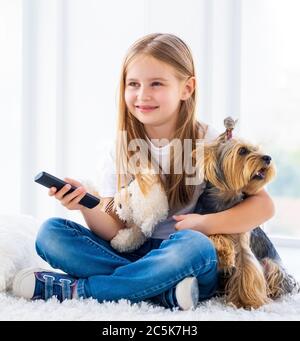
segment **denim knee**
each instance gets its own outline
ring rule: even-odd
[[[207,236],[200,232],[189,229],[184,229],[186,230],[181,230],[174,234],[170,236],[170,239],[175,239],[178,241],[177,248],[174,248],[174,252],[177,252],[179,257],[189,260],[190,264],[201,264],[206,265],[210,263],[215,264],[217,261],[217,255],[216,250],[213,243]]]
[[[59,232],[62,231],[62,228],[65,224],[65,219],[53,217],[54,218],[50,218],[43,222],[38,232],[35,243],[35,247],[38,254],[43,258],[45,258],[42,256],[48,253],[52,251],[50,250],[57,250],[60,239],[59,236]]]

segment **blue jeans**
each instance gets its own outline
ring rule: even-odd
[[[111,247],[109,242],[101,238],[88,229],[75,222],[59,218],[50,218],[43,223],[37,236],[36,245],[37,254],[54,268],[58,268],[70,275],[78,278],[77,292],[79,297],[87,298],[91,297],[96,299],[100,302],[107,301],[116,301],[123,298],[135,302],[149,300],[164,305],[164,298],[173,287],[185,277],[194,276],[198,278],[200,296],[200,300],[208,299],[214,295],[218,286],[217,255],[211,240],[203,234],[192,230],[182,230],[171,235],[168,240],[150,239],[136,251],[129,253],[119,253]]]

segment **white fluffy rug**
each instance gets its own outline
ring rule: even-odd
[[[108,321],[133,320],[154,321],[158,320],[167,321],[182,321],[187,320],[191,321],[200,320],[204,321],[217,320],[238,320],[243,321],[252,320],[256,321],[261,320],[300,320],[300,294],[287,297],[263,307],[255,311],[250,311],[224,306],[219,299],[213,299],[199,305],[196,310],[183,312],[178,310],[172,311],[143,302],[131,305],[127,300],[121,300],[117,303],[108,302],[101,304],[92,299],[84,300],[71,300],[60,303],[54,298],[46,302],[42,301],[27,301],[23,299],[13,297],[10,293],[11,283],[14,275],[19,269],[29,266],[41,266],[45,268],[46,264],[35,254],[34,241],[39,222],[31,216],[0,216],[0,320],[73,320]]]

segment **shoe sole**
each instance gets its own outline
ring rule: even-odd
[[[193,277],[187,277],[179,283],[176,287],[175,293],[177,301],[178,304],[181,310],[184,310],[195,309],[198,303],[199,297],[199,291],[198,282],[197,278]],[[189,294],[191,295],[187,295],[187,292],[191,293]]]

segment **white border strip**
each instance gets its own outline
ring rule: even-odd
[[[271,241],[277,246],[280,247],[294,248],[298,248],[300,251],[300,238],[291,238],[279,236],[270,236]]]

